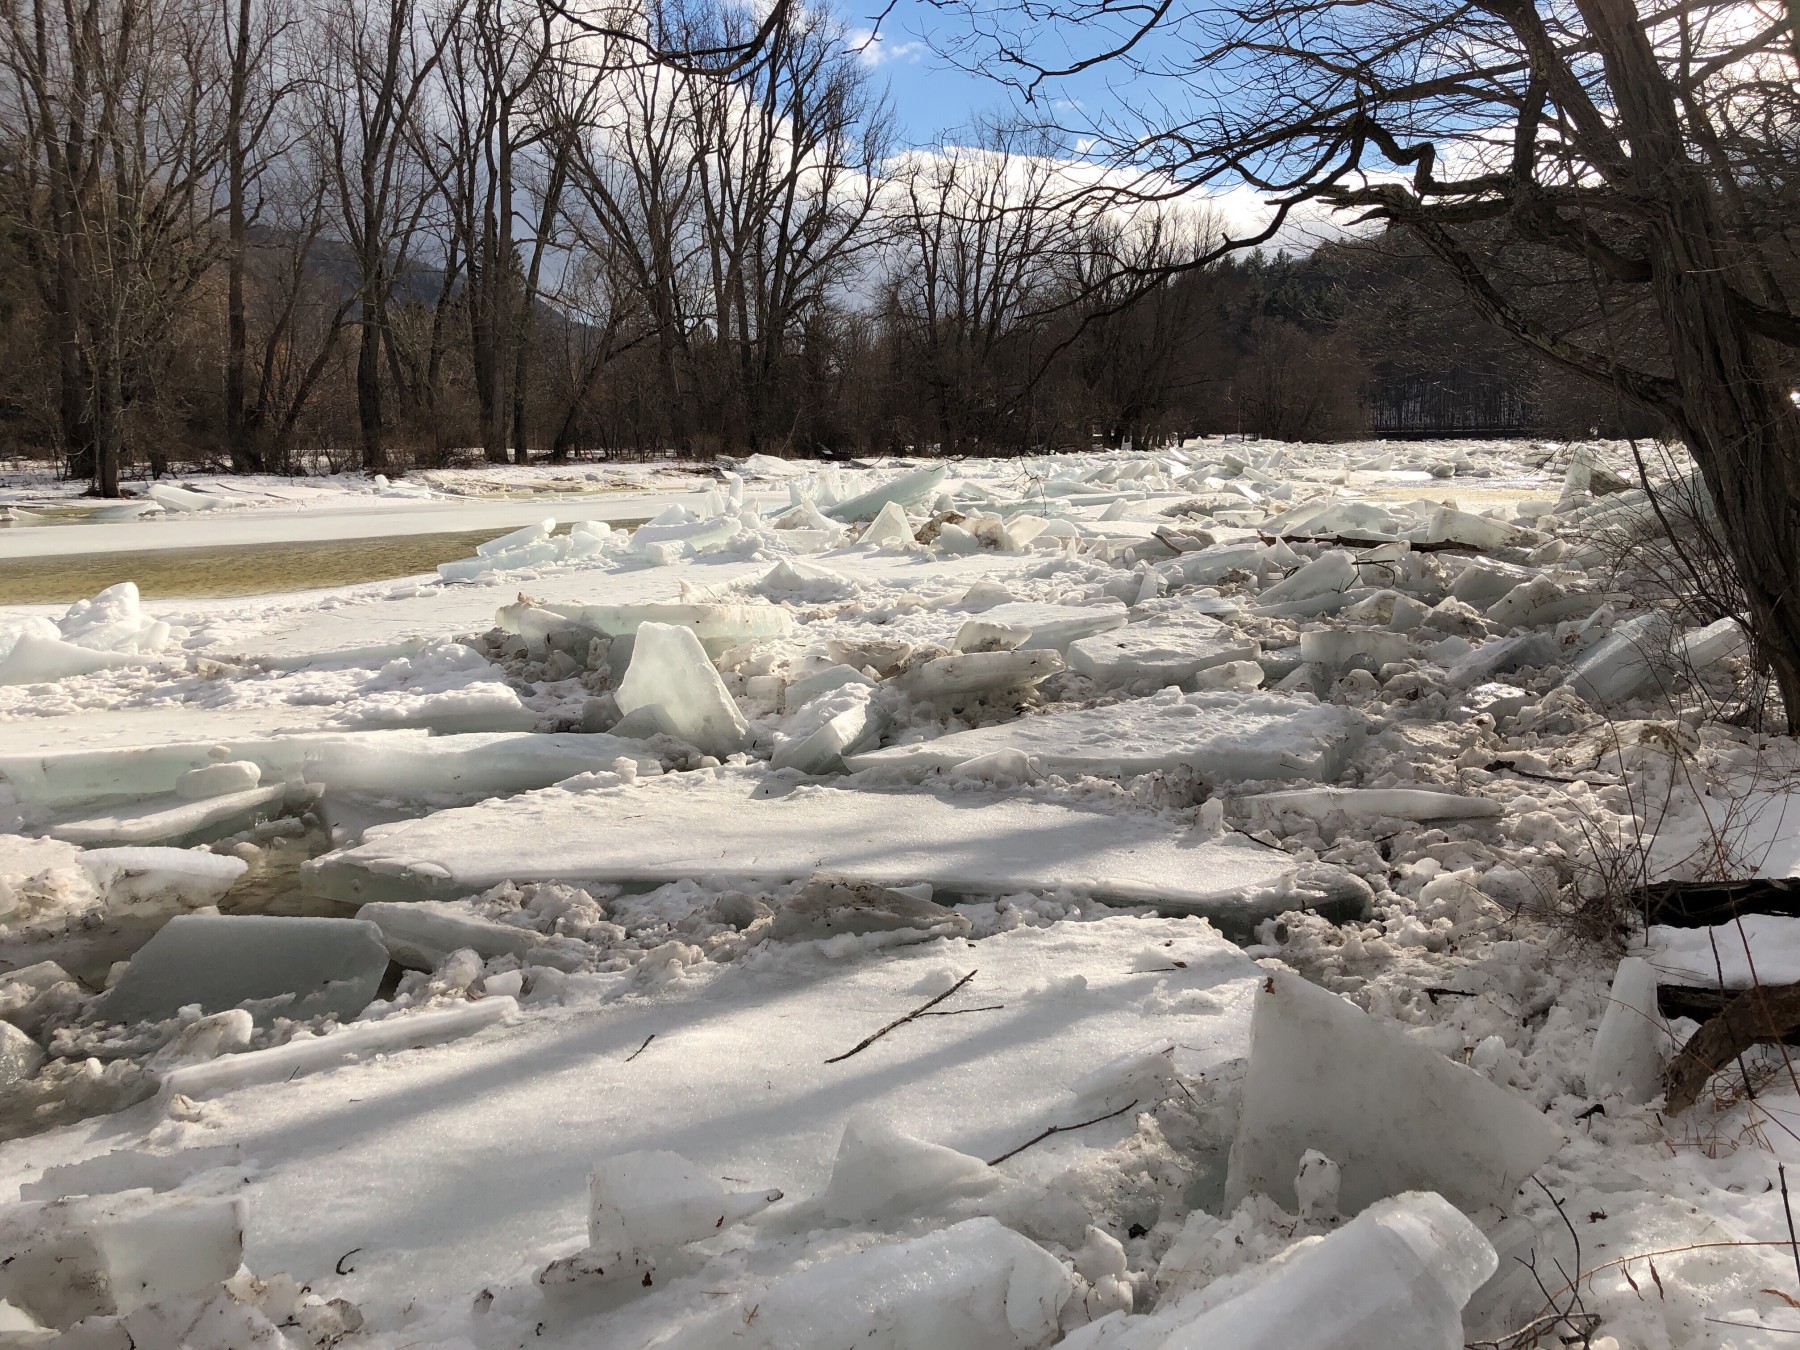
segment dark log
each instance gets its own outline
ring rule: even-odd
[[[1730,922],[1741,915],[1760,914],[1800,917],[1800,879],[1759,878],[1724,882],[1662,882],[1638,888],[1634,898],[1647,923],[1679,927],[1706,927]]]
[[[1718,1014],[1703,1024],[1663,1073],[1668,1115],[1679,1114],[1695,1103],[1713,1074],[1722,1070],[1758,1043],[1780,1040],[1800,1027],[1800,984],[1753,988],[1733,997]]]

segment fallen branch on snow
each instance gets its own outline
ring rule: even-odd
[[[977,970],[971,970],[948,989],[920,1007],[884,1026],[844,1053],[826,1060],[825,1064],[834,1064],[852,1057],[899,1027],[928,1014],[930,1009],[947,999],[974,978]]]

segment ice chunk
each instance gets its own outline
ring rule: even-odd
[[[772,937],[790,940],[822,939],[841,934],[917,930],[922,938],[931,935],[966,936],[971,930],[970,920],[954,909],[880,886],[843,878],[817,877],[776,909],[770,931]]]
[[[1165,694],[1084,710],[1046,714],[850,756],[846,762],[852,770],[895,768],[917,773],[943,769],[999,749],[1016,748],[1041,761],[1046,771],[1066,775],[1079,773],[1122,777],[1188,766],[1212,782],[1275,778],[1335,779],[1359,745],[1364,723],[1357,713],[1303,699],[1263,692],[1208,691],[1185,695]]]
[[[749,640],[787,636],[793,629],[793,619],[787,609],[772,603],[733,605],[699,602],[658,602],[654,603],[603,605],[547,605],[541,607],[562,615],[570,621],[612,638],[633,636],[646,622],[690,628],[711,656]],[[511,605],[498,611],[496,621],[503,629],[516,622]]]
[[[173,1018],[183,1006],[197,1005],[206,1013],[247,1005],[260,1022],[279,1016],[297,1019],[334,1015],[345,1022],[360,1013],[375,996],[389,960],[377,925],[353,919],[248,915],[181,915],[172,919],[134,956],[121,979],[86,1010],[88,1020],[125,1023]]]
[[[53,838],[90,847],[113,845],[179,845],[227,835],[271,814],[278,814],[289,790],[285,784],[278,784],[171,805],[164,800],[120,807],[56,824],[46,832]]]
[[[874,688],[875,683],[857,667],[845,664],[836,664],[798,679],[787,686],[782,695],[783,710],[790,713],[795,712],[817,697],[851,685]]]
[[[871,688],[853,685],[820,698],[796,715],[785,736],[772,753],[770,763],[773,768],[789,768],[814,776],[840,770],[845,755],[876,743],[888,720],[884,712],[871,703]]]
[[[1263,668],[1256,660],[1239,660],[1205,668],[1192,677],[1189,683],[1194,691],[1223,690],[1247,691],[1259,688],[1264,683],[1265,673]]]
[[[125,653],[153,653],[161,650],[169,641],[172,631],[168,623],[147,618],[141,613],[138,587],[128,580],[106,588],[91,598],[71,605],[57,625],[61,638],[76,645],[97,650]]]
[[[179,1032],[150,1058],[146,1066],[151,1073],[160,1074],[191,1065],[210,1062],[224,1055],[247,1050],[253,1038],[255,1025],[253,1017],[246,1009],[238,1008],[201,1017],[183,1026]]]
[[[1508,684],[1490,681],[1474,688],[1465,696],[1464,705],[1472,715],[1487,714],[1499,722],[1516,715],[1533,701],[1533,696],[1524,690]]]
[[[168,484],[154,483],[148,487],[146,495],[164,509],[173,512],[200,512],[214,510],[229,504],[226,500],[214,495],[195,491]]]
[[[858,584],[839,573],[818,565],[798,560],[783,559],[757,581],[751,589],[771,600],[786,599],[816,603],[845,599],[858,591]]]
[[[1004,651],[962,653],[933,659],[909,671],[901,678],[901,684],[912,697],[926,700],[952,698],[968,695],[983,695],[1030,686],[1064,669],[1063,660],[1056,652],[1047,650],[1010,650]]]
[[[1159,1041],[1116,1057],[1088,1073],[1071,1085],[1070,1090],[1082,1111],[1122,1109],[1132,1102],[1149,1108],[1174,1093],[1176,1077],[1173,1061],[1174,1041]]]
[[[0,1095],[4,1094],[20,1082],[33,1076],[45,1061],[45,1054],[42,1048],[23,1031],[9,1022],[0,1021]]]
[[[1416,788],[1357,788],[1320,787],[1269,792],[1233,798],[1232,809],[1246,814],[1291,812],[1322,820],[1338,812],[1353,819],[1386,818],[1415,821],[1497,818],[1505,813],[1502,804],[1491,799]]]
[[[1369,889],[1342,869],[1306,864],[1238,837],[1177,829],[1161,816],[1018,799],[1004,794],[892,792],[823,787],[783,791],[764,774],[669,775],[628,788],[565,788],[448,811],[396,826],[303,866],[306,890],[350,902],[463,897],[505,881],[617,882],[648,886],[708,874],[760,889],[825,873],[894,887],[929,880],[942,894],[987,896],[1064,888],[1108,901],[1153,905],[1167,913],[1204,915],[1235,930],[1292,909],[1327,906],[1366,910]]]
[[[1574,661],[1564,682],[1590,703],[1600,706],[1627,698],[1669,673],[1673,622],[1667,614],[1658,609],[1622,622],[1605,638]]]
[[[1451,662],[1446,671],[1447,682],[1458,689],[1489,682],[1496,675],[1530,667],[1541,667],[1556,663],[1560,658],[1560,650],[1553,639],[1542,634],[1524,634],[1515,637],[1492,639],[1481,644]]]
[[[1185,583],[1191,585],[1208,585],[1218,582],[1232,572],[1257,573],[1271,552],[1267,547],[1257,542],[1215,544],[1194,552],[1185,553],[1170,565],[1178,569]]]
[[[1584,617],[1598,606],[1599,598],[1591,592],[1567,591],[1548,577],[1539,576],[1522,583],[1488,606],[1483,617],[1499,629],[1542,627],[1571,617]]]
[[[175,781],[176,796],[191,800],[209,798],[252,789],[260,785],[262,773],[260,766],[254,762],[241,760],[210,764],[186,771]]]
[[[60,636],[59,630],[53,622],[41,616],[14,616],[0,618],[0,661],[4,661],[21,638],[28,634],[51,640],[57,640]]]
[[[547,518],[536,523],[520,528],[477,546],[476,553],[478,557],[489,558],[547,538],[554,532],[557,523],[555,518]]]
[[[658,549],[668,549],[676,557],[713,551],[730,540],[744,528],[741,520],[735,515],[720,515],[702,521],[662,524],[652,521],[633,530],[630,543],[632,551],[642,556],[655,556]]]
[[[1259,605],[1301,600],[1334,592],[1347,592],[1357,585],[1358,575],[1353,556],[1346,550],[1332,550],[1305,564],[1287,578],[1263,590],[1258,597]]]
[[[542,1282],[550,1285],[573,1277],[653,1283],[657,1267],[672,1251],[713,1236],[783,1198],[780,1191],[728,1193],[720,1182],[677,1154],[660,1150],[624,1153],[602,1162],[589,1176],[588,1248],[577,1257],[551,1265]]]
[[[1453,507],[1441,506],[1433,513],[1424,531],[1424,542],[1453,542],[1484,550],[1507,547],[1515,547],[1542,540],[1543,536],[1534,534],[1503,522],[1461,511]]]
[[[1337,1219],[1341,1190],[1341,1170],[1336,1163],[1317,1150],[1309,1149],[1302,1156],[1295,1181],[1299,1212],[1303,1219],[1311,1223],[1330,1224]]]
[[[1478,610],[1484,609],[1535,580],[1545,580],[1526,567],[1489,558],[1477,557],[1471,559],[1451,584],[1448,591],[1450,596]]]
[[[1373,1203],[1350,1223],[1316,1243],[1299,1245],[1250,1275],[1251,1287],[1238,1292],[1206,1288],[1150,1315],[1078,1331],[1063,1343],[1066,1350],[1289,1350],[1460,1350],[1464,1343],[1462,1316],[1467,1301],[1497,1270],[1498,1256],[1482,1232],[1442,1196],[1431,1193],[1408,1193]]]
[[[331,1069],[368,1056],[427,1046],[465,1037],[491,1026],[515,1019],[519,1010],[514,998],[489,996],[478,1001],[444,1009],[390,1016],[379,1021],[357,1022],[326,1035],[299,1038],[265,1050],[229,1055],[211,1062],[176,1069],[163,1075],[161,1096],[165,1102],[179,1096],[198,1101],[254,1085],[287,1082],[298,1076]]]
[[[160,1196],[150,1190],[132,1190],[109,1195],[69,1200],[30,1202],[0,1208],[0,1297],[49,1327],[66,1328],[84,1318],[117,1314],[168,1299],[205,1293],[235,1274],[242,1260],[245,1205],[241,1199]]]
[[[751,1318],[748,1306],[731,1306],[668,1339],[658,1350],[815,1350],[854,1346],[861,1350],[1040,1350],[1058,1338],[1060,1310],[1072,1292],[1071,1276],[1049,1252],[990,1218],[974,1218],[916,1239],[873,1247],[822,1261],[744,1298],[757,1309]]]
[[[393,961],[403,966],[430,972],[455,951],[469,949],[485,960],[508,955],[528,959],[548,952],[551,940],[535,931],[489,920],[447,903],[426,901],[407,903],[373,903],[361,906],[355,917],[375,924]]]
[[[152,847],[124,847],[87,850],[80,859],[109,910],[121,913],[163,913],[216,905],[249,867],[243,859],[198,850]]]
[[[240,1166],[242,1159],[241,1145],[235,1143],[187,1149],[171,1154],[158,1154],[130,1149],[116,1150],[77,1162],[47,1167],[37,1181],[19,1184],[21,1200],[56,1200],[85,1195],[102,1196],[121,1191],[147,1189],[159,1192],[173,1190],[197,1174],[219,1168]]]
[[[650,716],[655,726],[709,754],[723,758],[744,749],[748,742],[748,725],[707,656],[697,635],[687,627],[651,622],[638,626],[631,662],[615,694],[619,708],[628,718],[641,710]]]
[[[824,514],[836,520],[848,522],[873,518],[890,503],[899,510],[919,503],[939,490],[948,475],[947,466],[940,464],[911,472],[860,495],[825,508]]]
[[[319,787],[404,799],[432,796],[492,796],[540,788],[579,774],[610,769],[619,758],[631,759],[643,770],[657,763],[641,742],[607,734],[494,732],[449,735],[409,741],[351,738],[322,741],[306,753],[302,770],[306,781]]]
[[[917,547],[915,536],[902,508],[892,501],[882,506],[858,541],[864,547],[908,551]]]
[[[1269,974],[1256,991],[1248,1075],[1228,1167],[1226,1198],[1229,1207],[1256,1191],[1291,1210],[1297,1203],[1294,1180],[1303,1153],[1314,1147],[1339,1162],[1342,1172],[1341,1208],[1354,1215],[1382,1197],[1433,1187],[1466,1209],[1505,1202],[1525,1179],[1556,1152],[1564,1137],[1528,1101],[1376,1021],[1344,999],[1286,972]]]
[[[23,801],[59,807],[174,792],[185,772],[219,763],[218,756],[257,763],[264,779],[298,778],[305,755],[322,742],[338,739],[388,747],[404,741],[424,741],[425,731],[386,730],[349,733],[309,733],[267,737],[236,737],[213,741],[172,741],[160,744],[126,744],[31,753],[0,754],[0,771]]]
[[[1647,959],[1628,957],[1620,961],[1593,1045],[1586,1077],[1588,1095],[1595,1099],[1616,1094],[1636,1103],[1648,1102],[1661,1091],[1662,1048],[1667,1040],[1658,1007],[1656,970]]]
[[[825,1216],[838,1222],[882,1224],[947,1199],[982,1193],[998,1182],[998,1175],[984,1161],[964,1153],[906,1135],[873,1115],[860,1115],[846,1124],[828,1185],[820,1201]]]
[[[1164,685],[1184,683],[1204,669],[1240,660],[1253,660],[1259,652],[1259,643],[1214,620],[1197,617],[1178,622],[1137,624],[1074,641],[1067,650],[1069,665],[1104,688],[1145,679]]]
[[[19,637],[0,664],[0,685],[19,685],[55,682],[66,678],[124,666],[145,664],[145,658],[131,653],[100,651],[28,631]]]
[[[1690,630],[1679,638],[1675,645],[1677,660],[1689,670],[1698,671],[1713,663],[1738,653],[1747,647],[1748,641],[1742,622],[1733,617],[1728,617],[1701,628]]]
[[[1375,672],[1388,664],[1403,661],[1409,652],[1406,635],[1386,629],[1368,628],[1319,628],[1302,633],[1299,646],[1302,658],[1316,667],[1327,684],[1349,670],[1360,669]]]
[[[1000,605],[964,622],[954,642],[958,650],[966,652],[994,645],[1009,649],[1065,651],[1073,642],[1091,635],[1124,627],[1128,617],[1125,607],[1115,601],[1103,606],[1069,606],[1019,601]]]

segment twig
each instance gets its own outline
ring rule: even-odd
[[[656,1037],[656,1033],[652,1033],[647,1036],[642,1044],[630,1055],[622,1062],[628,1064],[635,1060],[648,1046]]]
[[[1792,1329],[1769,1326],[1765,1324],[1710,1318],[1705,1318],[1706,1322],[1714,1324],[1762,1330],[1786,1334],[1800,1335],[1800,1329]]]
[[[1040,1142],[1057,1134],[1076,1130],[1117,1117],[1135,1108],[1139,1101],[1135,1099],[1125,1106],[1111,1112],[1076,1124],[1052,1126],[1013,1149],[988,1162],[989,1167],[996,1166]]]
[[[947,999],[974,978],[977,970],[971,970],[948,989],[915,1010],[887,1024],[842,1054],[826,1060],[825,1064],[833,1064],[847,1059],[862,1051],[895,1029],[926,1014],[931,1008]]]
[[[341,1276],[345,1276],[354,1273],[356,1267],[345,1268],[344,1263],[352,1256],[363,1250],[360,1246],[349,1250],[338,1259],[334,1266],[336,1273]]]
[[[1778,1163],[1778,1174],[1787,1226],[1795,1262],[1797,1277],[1800,1277],[1800,1240],[1796,1240],[1795,1225],[1791,1207],[1788,1186],[1786,1182],[1784,1165]]]
[[[924,1017],[954,1016],[969,1013],[975,1013],[998,1010],[1002,1010],[1005,1006],[1004,1004],[994,1004],[963,1009],[949,1010],[940,1010],[920,1013],[919,1016]]]

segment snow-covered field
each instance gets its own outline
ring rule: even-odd
[[[1300,446],[1205,442],[1172,451],[835,469],[754,458],[713,479],[659,470],[490,470],[378,483],[230,480],[171,485],[105,521],[12,524],[0,558],[511,528],[441,574],[230,600],[142,601],[132,588],[0,616],[0,1188],[0,1346],[1010,1350],[1176,1347],[1781,1346],[1800,1333],[1800,1274],[1779,1167],[1800,1157],[1800,1079],[1759,1048],[1680,1113],[1662,1102],[1661,1068],[1697,1024],[1658,1012],[1655,987],[1800,982],[1800,919],[1610,932],[1575,903],[1645,880],[1797,874],[1794,743],[1729,722],[1747,658],[1734,622],[1694,630],[1648,602],[1629,545],[1654,523],[1641,493],[1615,490],[1619,447],[1495,444]]]

